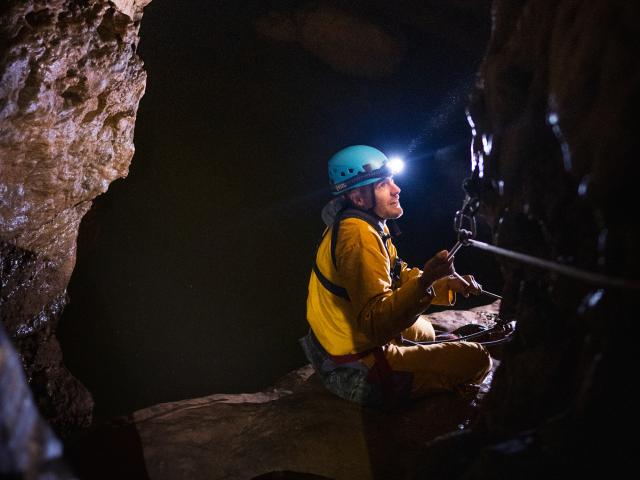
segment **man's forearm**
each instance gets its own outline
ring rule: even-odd
[[[375,345],[381,345],[396,337],[404,330],[413,324],[418,316],[430,305],[435,295],[433,288],[425,289],[418,276],[407,281],[398,289],[384,293],[373,298],[366,304],[357,317],[358,327]]]

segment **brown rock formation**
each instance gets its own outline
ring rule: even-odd
[[[41,411],[62,432],[90,422],[92,403],[90,395],[64,368],[55,332],[57,319],[65,303],[66,287],[75,264],[76,239],[79,222],[97,195],[104,193],[113,180],[126,176],[133,153],[133,132],[138,104],[144,92],[146,77],[136,51],[139,23],[146,0],[110,2],[106,1],[4,1],[0,14],[0,36],[2,43],[0,62],[0,275],[0,317],[18,349]]]
[[[631,2],[530,1],[514,2],[494,1],[492,37],[470,105],[474,136],[472,164],[475,168],[474,188],[481,199],[483,211],[493,225],[497,245],[606,275],[631,279],[639,275],[638,232],[626,210],[632,204],[634,154],[639,146],[634,111],[638,94],[638,4]],[[628,463],[630,452],[624,445],[610,440],[618,439],[631,406],[627,392],[620,392],[620,374],[633,363],[625,332],[633,325],[631,301],[637,288],[616,288],[601,282],[587,282],[501,259],[506,284],[501,316],[518,320],[516,340],[506,349],[480,421],[471,432],[436,444],[426,453],[434,460],[420,474],[432,478],[531,478],[558,477],[581,471],[593,473],[604,466],[610,474]]]

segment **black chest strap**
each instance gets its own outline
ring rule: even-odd
[[[327,278],[323,275],[318,267],[316,262],[314,262],[313,270],[323,287],[335,295],[344,299],[350,302],[350,298],[345,288],[338,285],[332,282]]]
[[[365,221],[372,226],[381,239],[387,253],[388,258],[391,258],[387,242],[392,236],[384,232],[384,223],[380,218],[367,212],[352,208],[348,208],[341,211],[337,214],[331,230],[331,257],[335,268],[337,269],[336,250],[341,221],[350,218],[357,218]],[[314,261],[313,270],[323,287],[335,295],[348,301],[350,301],[348,293],[346,289],[330,281],[327,277],[323,275],[318,266],[316,261]],[[389,273],[393,284],[397,283],[401,266],[401,260],[397,257]],[[394,223],[395,230],[397,233],[393,236],[399,234],[399,230]],[[321,241],[325,238],[323,234]]]
[[[357,218],[363,220],[373,227],[376,232],[381,239],[389,256],[387,241],[391,236],[385,233],[383,221],[378,217],[372,214],[353,208],[348,208],[341,211],[337,214],[332,228],[331,249],[331,257],[335,268],[337,268],[336,249],[341,221],[350,218]]]

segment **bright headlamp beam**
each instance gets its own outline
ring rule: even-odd
[[[387,165],[388,169],[394,174],[397,174],[403,171],[404,167],[404,161],[399,157],[391,157],[388,162]]]
[[[339,194],[351,188],[355,185],[366,180],[373,179],[380,180],[384,178],[401,172],[404,168],[404,161],[399,157],[392,157],[380,167],[375,170],[370,170],[362,172],[342,182],[332,185],[331,188],[334,194]]]

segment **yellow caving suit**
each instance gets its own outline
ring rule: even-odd
[[[335,267],[331,253],[332,226],[326,231],[316,253],[316,267],[326,280],[345,289],[349,299],[342,298],[328,290],[322,283],[317,274],[312,271],[308,287],[307,318],[316,341],[331,356],[342,356],[366,352],[380,345],[392,371],[402,373],[409,378],[409,388],[405,389],[408,396],[416,397],[436,391],[451,390],[464,383],[479,383],[489,371],[491,364],[490,354],[478,343],[460,342],[405,346],[396,340],[401,336],[413,341],[430,341],[436,338],[431,322],[417,317],[431,304],[452,306],[455,301],[455,294],[447,289],[446,279],[438,280],[426,292],[420,283],[421,269],[409,267],[402,261],[396,285],[392,285],[391,268],[398,259],[396,248],[388,237],[389,230],[381,220],[375,227],[361,218],[345,218],[340,223],[335,250]],[[357,360],[370,370],[377,361],[371,353]],[[384,240],[376,230],[383,232]]]

